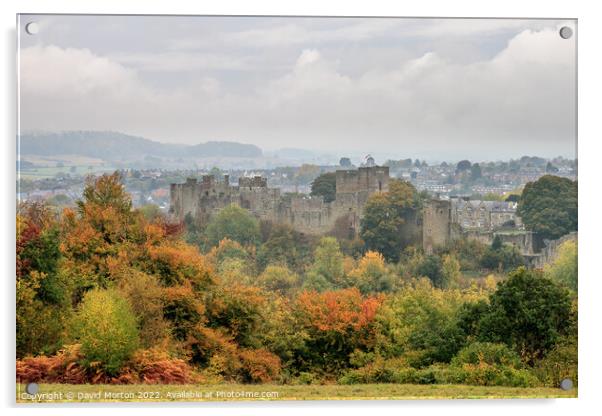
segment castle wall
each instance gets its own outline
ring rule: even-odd
[[[546,240],[544,248],[537,255],[532,258],[531,262],[531,266],[535,268],[541,268],[555,260],[556,256],[557,256],[559,247],[566,241],[577,241],[578,237],[578,232],[572,232],[554,240]]]
[[[239,178],[238,186],[230,186],[228,176],[224,176],[224,181],[215,181],[214,176],[204,176],[200,182],[195,179],[189,179],[183,184],[172,184],[170,188],[171,198],[170,214],[180,221],[188,214],[195,216],[201,223],[205,223],[222,208],[231,204],[236,204],[248,210],[259,219],[289,224],[298,230],[310,234],[324,234],[330,232],[335,226],[338,220],[346,221],[357,233],[359,229],[359,222],[365,203],[371,194],[388,191],[389,175],[388,167],[361,167],[357,170],[341,170],[336,172],[336,200],[326,204],[321,197],[293,197],[288,203],[282,200],[279,189],[267,188],[267,178],[257,177],[249,178],[245,177]]]

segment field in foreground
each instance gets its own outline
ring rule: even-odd
[[[577,389],[566,391],[554,388],[529,388],[493,387],[458,385],[371,384],[359,385],[254,385],[232,384],[204,385],[85,385],[41,384],[38,392],[34,397],[26,393],[24,384],[17,384],[17,403],[45,402],[116,402],[127,401],[131,402],[176,401],[221,401],[310,400],[347,400],[444,399],[513,398],[577,398]]]

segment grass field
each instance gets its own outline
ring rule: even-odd
[[[23,384],[17,384],[17,403],[84,402],[100,402],[207,401],[234,401],[297,400],[371,400],[444,399],[515,398],[577,398],[577,389],[566,391],[553,388],[530,388],[492,387],[457,385],[424,385],[390,384],[342,385],[254,385],[232,384],[206,385],[71,385],[57,384],[41,384],[35,397],[28,395]]]
[[[88,166],[75,166],[75,170],[71,171],[69,166],[67,167],[38,167],[31,169],[21,169],[20,174],[23,179],[35,179],[54,178],[59,173],[66,174],[68,173],[73,176],[78,175],[84,176],[92,174],[111,173],[116,169],[111,166],[92,166],[91,170]]]

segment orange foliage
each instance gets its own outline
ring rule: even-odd
[[[192,282],[196,287],[201,288],[213,282],[213,269],[205,260],[196,247],[187,244],[182,242],[176,242],[169,244],[165,244],[157,246],[148,246],[147,251],[151,262],[149,266],[152,272],[159,274],[165,284],[170,285],[182,283],[188,280]]]
[[[242,364],[241,373],[244,382],[261,383],[268,383],[273,381],[279,375],[281,368],[281,362],[279,357],[272,353],[264,349],[259,349],[253,350],[245,349],[240,351],[239,356]]]
[[[171,358],[168,353],[160,349],[156,348],[147,350],[140,350],[135,353],[131,360],[129,369],[122,374],[121,378],[127,374],[131,375],[133,380],[137,379],[144,384],[187,384],[201,382],[200,378],[184,360]]]
[[[120,371],[116,376],[109,376],[99,369],[95,368],[86,368],[79,363],[82,358],[79,349],[79,345],[71,345],[53,356],[27,357],[21,360],[17,360],[16,367],[17,381],[21,383],[37,382],[42,383],[91,384],[157,384],[161,383],[172,384],[184,384],[201,382],[200,378],[186,362],[180,359],[172,358],[165,352],[158,349],[144,350],[137,351],[132,358]]]
[[[357,287],[348,289],[324,292],[306,291],[301,293],[297,300],[297,306],[305,325],[313,327],[321,331],[333,331],[342,333],[348,330],[359,330],[364,328],[374,321],[375,316],[383,300],[383,296],[375,296],[363,298]]]

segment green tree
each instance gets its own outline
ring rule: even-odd
[[[522,219],[527,229],[536,232],[540,237],[548,239],[555,239],[572,231],[577,231],[578,215],[577,207],[578,187],[577,182],[569,179],[550,175],[545,175],[536,181],[527,183],[523,191],[519,203],[517,213]]]
[[[94,289],[86,293],[80,306],[73,319],[70,330],[71,337],[76,342],[81,344],[81,349],[86,365],[90,366],[94,363],[99,362],[103,369],[109,374],[116,374],[126,360],[130,358],[139,345],[139,335],[136,318],[129,303],[114,290]]]
[[[258,264],[261,269],[265,268],[268,264],[278,264],[285,265],[290,269],[300,274],[311,261],[314,249],[314,239],[293,229],[290,225],[284,224],[271,224],[270,229],[263,244],[259,248],[257,252],[257,260]]]
[[[341,157],[339,163],[340,166],[343,167],[351,167],[352,165],[350,158],[346,157]]]
[[[522,267],[509,275],[508,280],[499,283],[495,292],[490,295],[490,304],[486,311],[481,316],[476,326],[479,340],[484,341],[505,343],[516,351],[524,361],[530,364],[542,357],[571,329],[571,301],[568,291],[558,284],[542,276],[540,272],[528,270]]]
[[[470,161],[466,160],[461,160],[463,161],[458,162],[456,166],[456,172],[459,173],[465,171],[470,170],[472,165]]]
[[[342,287],[344,284],[343,280],[344,276],[343,257],[338,241],[332,237],[323,237],[316,248],[314,255],[314,261],[308,272],[308,277],[304,287],[319,290],[323,290],[338,287]]]
[[[311,186],[311,196],[322,196],[325,202],[331,202],[335,200],[336,194],[336,175],[334,172],[330,172],[319,175],[312,183]]]
[[[434,286],[440,288],[444,287],[444,279],[442,267],[442,262],[440,257],[436,255],[430,255],[425,257],[421,264],[418,266],[417,271],[418,276],[428,277],[431,281]]]
[[[269,291],[276,291],[284,295],[288,294],[298,286],[299,282],[299,277],[284,266],[273,265],[269,265],[258,278],[257,283]]]
[[[242,245],[256,245],[260,240],[259,223],[248,211],[236,205],[229,205],[223,209],[216,215],[212,219],[207,226],[205,233],[209,246],[217,246],[222,239],[227,238],[231,240],[236,241]]]
[[[472,165],[470,169],[471,173],[471,179],[473,180],[477,180],[481,178],[482,177],[482,173],[480,165],[477,163],[476,163]]]
[[[404,247],[403,240],[403,227],[409,214],[419,207],[419,196],[415,189],[410,183],[399,180],[392,180],[389,184],[389,191],[385,193],[378,193],[371,196],[366,204],[361,222],[361,229],[360,236],[365,242],[367,249],[381,253],[388,261],[397,262]]]
[[[441,269],[441,286],[444,288],[448,288],[457,287],[461,276],[461,270],[459,261],[452,255],[448,254],[443,256],[442,264]]]
[[[463,304],[458,301],[457,293],[433,288],[429,281],[423,278],[413,287],[408,286],[387,297],[376,318],[378,324],[376,352],[384,357],[404,357],[411,366],[418,367],[427,366],[435,362],[449,362],[464,345],[466,336],[457,324],[457,310]]]
[[[504,244],[499,236],[496,236],[493,241],[492,245],[485,250],[480,259],[480,263],[482,267],[491,270],[495,270],[502,271],[514,269],[524,264],[524,260],[518,248],[511,244]]]

